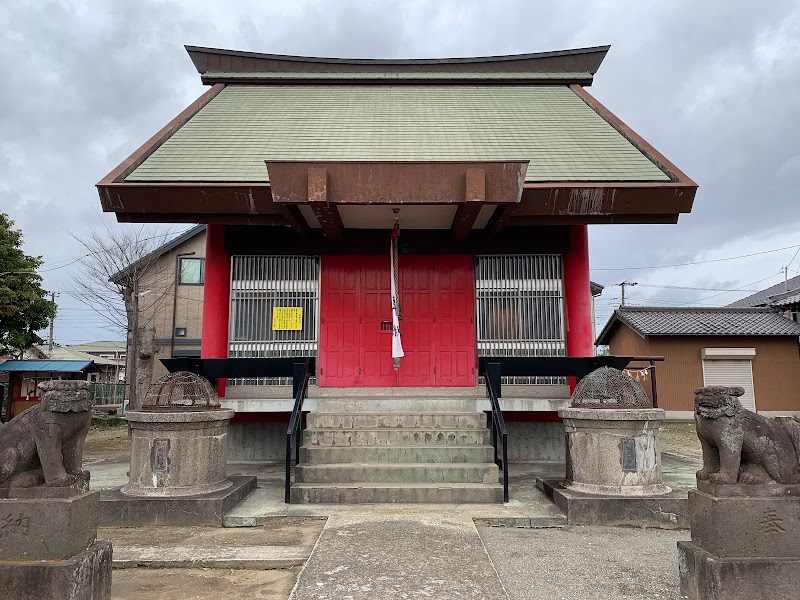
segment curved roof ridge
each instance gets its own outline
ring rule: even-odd
[[[601,52],[606,53],[610,49],[609,45],[530,53],[471,57],[387,59],[357,58],[319,57],[265,53],[186,45],[185,48],[188,53],[198,52],[221,55],[274,60],[342,64],[400,65],[448,64],[452,63],[459,64],[521,60],[577,55]]]

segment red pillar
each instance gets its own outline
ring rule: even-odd
[[[564,287],[566,330],[566,347],[568,356],[593,356],[594,350],[592,320],[592,306],[590,284],[588,238],[588,225],[572,225],[570,229],[570,251],[564,255]],[[575,383],[574,378],[570,378],[570,389],[573,390]]]
[[[228,358],[228,344],[230,295],[231,260],[225,249],[225,226],[221,224],[208,224],[206,230],[206,246],[202,337],[201,344],[201,358]],[[219,395],[224,398],[226,380],[220,379],[218,386]]]

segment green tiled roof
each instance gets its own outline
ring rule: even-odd
[[[130,174],[125,181],[156,181],[267,182],[266,160],[304,161],[311,160],[530,160],[526,181],[669,181],[668,177],[566,86],[470,85],[400,85],[229,85]]]

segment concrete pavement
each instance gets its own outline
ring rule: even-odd
[[[296,600],[389,600],[409,598],[507,600],[507,595],[471,519],[432,512],[413,519],[390,514],[375,514],[371,516],[341,515],[330,518],[309,560],[301,573],[291,599]]]
[[[676,541],[689,539],[690,533],[686,531],[600,527],[569,527],[557,529],[479,528],[480,535],[511,600],[675,600],[681,598],[679,591],[678,560]]]

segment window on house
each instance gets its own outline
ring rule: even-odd
[[[179,283],[182,285],[202,285],[204,282],[204,258],[180,258],[180,270]]]
[[[175,336],[178,337],[186,337],[187,335],[187,328],[185,327],[177,327],[175,330]]]

